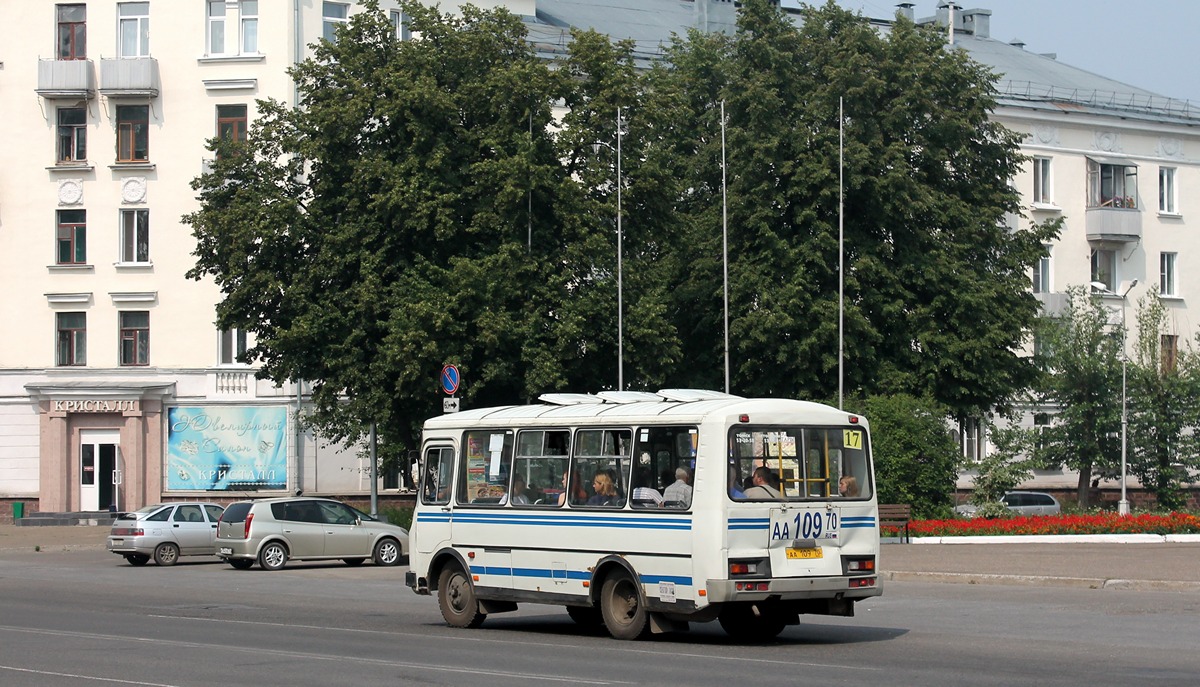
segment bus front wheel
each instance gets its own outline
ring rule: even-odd
[[[604,624],[613,638],[627,640],[640,638],[648,632],[648,613],[642,601],[638,585],[632,577],[625,573],[617,573],[608,577],[604,582],[601,595],[601,611]]]
[[[480,611],[470,577],[457,565],[449,565],[439,574],[438,593],[439,606],[443,617],[449,626],[462,628],[475,628],[482,624],[487,615]]]

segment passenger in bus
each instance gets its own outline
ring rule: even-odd
[[[745,494],[740,487],[740,481],[738,477],[738,470],[736,465],[729,465],[729,493],[731,498],[738,499],[745,498]]]
[[[676,481],[668,486],[664,491],[663,496],[664,506],[678,508],[689,508],[692,497],[692,487],[689,482],[691,477],[690,472],[687,468],[681,466],[676,469],[675,473]]]
[[[754,486],[745,491],[745,497],[749,499],[778,499],[781,495],[779,489],[780,484],[777,476],[768,468],[764,466],[759,466],[754,471],[752,478]]]
[[[515,505],[528,505],[530,501],[526,493],[526,482],[524,476],[520,474],[516,474],[513,479],[511,495],[511,502]]]
[[[844,497],[858,497],[860,493],[856,478],[849,475],[843,475],[839,480],[839,494]]]
[[[586,502],[588,498],[588,494],[583,488],[579,474],[576,472],[569,474],[564,472],[562,480],[563,490],[558,499],[558,506],[564,506],[568,500],[568,494],[571,495],[570,501],[574,504],[582,504]]]
[[[595,490],[595,494],[586,500],[586,505],[593,506],[615,506],[619,505],[617,491],[610,475],[605,471],[602,470],[596,473],[593,482],[593,486]]]

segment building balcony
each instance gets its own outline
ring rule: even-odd
[[[1114,242],[1135,242],[1140,240],[1142,236],[1142,213],[1137,209],[1106,207],[1092,207],[1086,209],[1085,221],[1087,240],[1091,241]]]
[[[1035,293],[1034,295],[1041,305],[1043,315],[1051,317],[1058,317],[1066,314],[1068,303],[1068,298],[1066,293],[1062,292],[1050,292],[1046,293]]]
[[[160,89],[158,61],[154,58],[144,57],[142,58],[127,58],[101,59],[101,71],[100,94],[111,97],[158,97]]]
[[[81,99],[93,98],[96,94],[95,72],[92,60],[66,60],[40,59],[38,66],[38,79],[36,93],[44,98]]]
[[[257,387],[254,369],[246,368],[218,368],[207,371],[207,389],[209,398],[246,399],[252,399],[257,397]]]

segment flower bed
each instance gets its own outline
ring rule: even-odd
[[[912,537],[1011,535],[1100,534],[1200,534],[1200,517],[1186,513],[1144,514],[1121,516],[1114,513],[1040,516],[1028,516],[994,519],[983,518],[912,521],[908,526]],[[898,536],[897,528],[883,527],[882,536]]]

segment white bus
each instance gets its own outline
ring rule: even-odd
[[[656,632],[688,629],[688,623],[717,620],[732,637],[754,640],[773,638],[802,614],[853,616],[856,601],[882,594],[877,569],[879,534],[868,425],[863,417],[820,404],[795,400],[751,399],[705,390],[670,389],[652,393],[545,394],[541,404],[473,409],[432,418],[424,424],[419,492],[410,534],[410,568],[405,581],[417,594],[436,594],[443,617],[453,627],[477,627],[489,614],[512,611],[522,602],[564,605],[574,621],[626,640]]]

